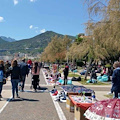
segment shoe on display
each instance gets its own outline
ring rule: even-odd
[[[57,91],[52,95],[55,96],[58,94],[58,91]]]
[[[62,99],[62,100],[66,100],[66,97],[65,97],[63,98]]]

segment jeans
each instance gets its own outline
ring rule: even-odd
[[[39,75],[33,75],[33,88],[36,90],[37,89],[37,85],[39,85]]]
[[[11,80],[12,86],[12,94],[14,99],[15,94],[15,90],[16,90],[16,94],[18,97],[18,87],[19,79],[13,79]]]
[[[26,75],[24,76],[22,76],[22,81],[21,79],[22,85],[22,90],[24,90],[25,81]]]
[[[64,85],[67,85],[67,76],[69,75],[64,75]]]
[[[0,95],[1,95],[3,84],[3,82],[0,82]]]

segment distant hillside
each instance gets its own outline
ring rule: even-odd
[[[14,39],[9,37],[1,36],[0,37],[4,40],[9,42],[13,42],[17,40]]]
[[[3,40],[0,36],[0,44],[3,44],[8,42],[4,40]]]
[[[0,43],[0,48],[4,49],[4,50],[8,51],[12,54],[18,52],[28,53],[29,55],[29,53],[32,54],[37,54],[39,51],[39,53],[43,51],[44,49],[48,44],[51,40],[51,37],[53,37],[57,35],[59,37],[63,37],[64,35],[56,33],[51,31],[47,31],[47,32],[40,34],[32,38],[26,39],[21,40],[13,42],[8,42],[8,43],[3,45],[1,44]],[[74,39],[76,38],[72,36],[70,36],[68,35],[69,38]]]

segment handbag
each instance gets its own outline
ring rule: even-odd
[[[3,84],[6,84],[6,78],[3,78]]]

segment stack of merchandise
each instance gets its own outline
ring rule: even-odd
[[[92,103],[92,97],[90,96],[87,97],[83,95],[84,96],[71,95],[71,98],[77,103]]]
[[[51,90],[52,95],[55,101],[64,102],[66,102],[66,93],[63,91],[58,91],[58,90],[54,88],[55,89]]]

